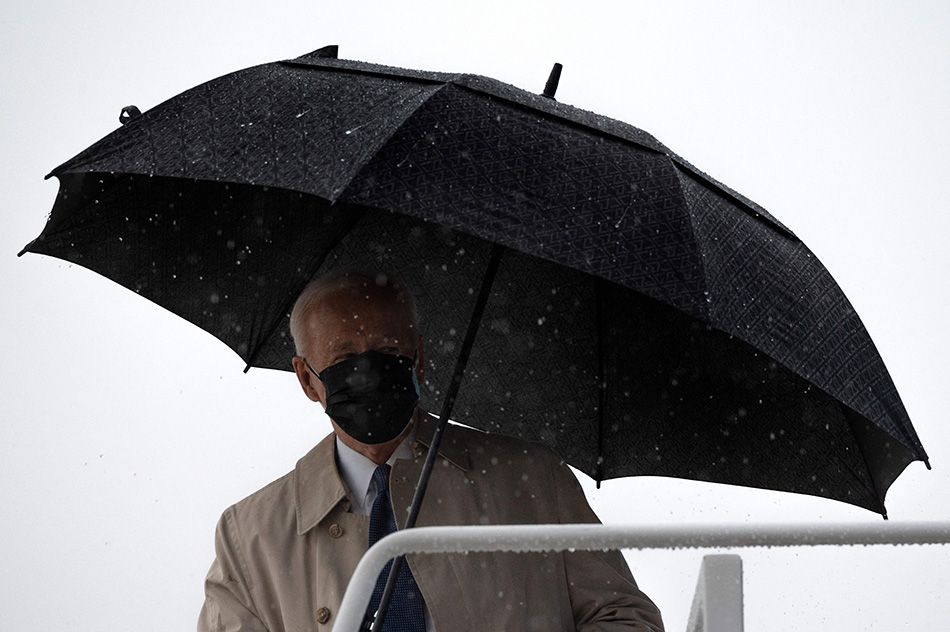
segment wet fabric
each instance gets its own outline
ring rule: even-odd
[[[367,547],[369,518],[350,511],[348,495],[334,461],[335,436],[331,434],[299,460],[294,470],[224,511],[215,535],[216,557],[205,582],[205,600],[197,628],[201,632],[260,632],[323,631],[332,629],[350,577]],[[428,606],[434,629],[439,632],[483,632],[487,630],[609,632],[658,632],[664,629],[658,608],[638,587],[620,551],[579,551],[552,553],[490,553],[410,555],[405,558]],[[450,425],[447,429],[417,526],[595,523],[597,519],[570,469],[548,447]],[[395,516],[405,516],[434,428],[433,419],[419,417],[412,459],[395,459],[390,477],[390,495]]]
[[[421,72],[328,58],[320,51],[296,59],[253,67],[212,80],[148,110],[55,170],[61,187],[46,228],[25,251],[48,254],[95,270],[203,328],[230,346],[251,366],[288,370],[293,349],[286,324],[293,301],[310,278],[339,265],[396,273],[416,293],[427,352],[422,404],[439,410],[492,244],[505,250],[452,418],[482,429],[545,442],[598,481],[629,475],[671,476],[833,497],[883,514],[886,489],[910,462],[927,458],[891,378],[860,318],[829,272],[800,239],[766,210],[701,172],[642,130],[480,76]]]

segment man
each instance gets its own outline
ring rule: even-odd
[[[367,546],[402,525],[435,423],[416,403],[424,368],[424,348],[411,295],[388,276],[338,270],[311,283],[298,298],[291,316],[291,330],[297,352],[292,365],[306,397],[325,408],[335,431],[299,460],[293,471],[224,511],[216,532],[216,557],[205,581],[206,598],[198,623],[199,632],[294,632],[330,630],[350,576]],[[576,552],[549,554],[499,553],[407,556],[387,618],[386,629],[406,631],[599,630],[663,630],[659,610],[637,587],[620,553]],[[417,525],[435,525],[597,522],[573,474],[555,454],[543,446],[454,426],[447,427]],[[372,616],[386,577],[383,571],[367,615]]]

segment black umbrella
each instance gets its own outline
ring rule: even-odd
[[[53,171],[61,186],[46,228],[24,251],[52,255],[95,270],[204,328],[234,349],[249,366],[290,369],[289,309],[302,287],[318,272],[342,265],[393,270],[417,293],[427,344],[427,404],[468,425],[548,443],[577,468],[600,480],[631,475],[661,475],[790,491],[837,499],[884,514],[884,492],[909,462],[927,458],[882,361],[855,311],[826,269],[796,236],[765,210],[699,171],[641,130],[480,76],[421,72],[337,59],[334,46],[292,60],[256,66],[205,83],[140,114],[134,107],[123,109],[123,126]],[[449,385],[464,369],[466,378],[452,409]],[[466,332],[471,336],[471,356],[460,362]]]
[[[440,425],[406,526],[412,526],[448,415],[468,425],[550,443],[570,463],[598,480],[636,474],[672,476],[813,494],[851,503],[884,514],[884,492],[909,462],[927,458],[882,361],[856,313],[830,275],[796,236],[765,210],[699,171],[640,129],[554,102],[559,65],[541,97],[484,77],[411,71],[337,59],[334,46],[292,60],[257,66],[200,85],[142,114],[134,106],[122,109],[122,127],[53,171],[62,184],[47,227],[24,251],[53,255],[102,273],[214,334],[253,366],[289,369],[288,312],[297,294],[314,274],[342,265],[393,270],[417,293],[427,344],[428,405],[442,408]]]

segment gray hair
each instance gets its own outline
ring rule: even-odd
[[[385,290],[398,303],[405,305],[408,309],[413,329],[418,331],[418,315],[414,296],[392,275],[381,271],[373,273],[350,268],[337,268],[310,281],[297,298],[290,315],[290,331],[297,355],[302,355],[302,342],[304,335],[304,317],[316,306],[329,295],[340,291],[355,290],[371,287]]]

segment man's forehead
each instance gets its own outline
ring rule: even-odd
[[[394,334],[364,331],[354,331],[336,334],[322,335],[318,337],[324,348],[332,351],[345,350],[349,349],[355,346],[358,340],[365,338],[373,343],[392,343],[397,344],[402,342],[408,337]]]
[[[391,338],[405,337],[413,330],[411,314],[407,305],[390,294],[342,291],[329,294],[312,308],[305,318],[307,334],[323,339],[324,345],[343,344],[352,338],[365,337]]]
[[[348,290],[342,290],[327,295],[318,303],[312,309],[308,319],[315,322],[365,323],[381,318],[392,320],[409,320],[409,308],[403,301],[393,295],[379,292]]]

